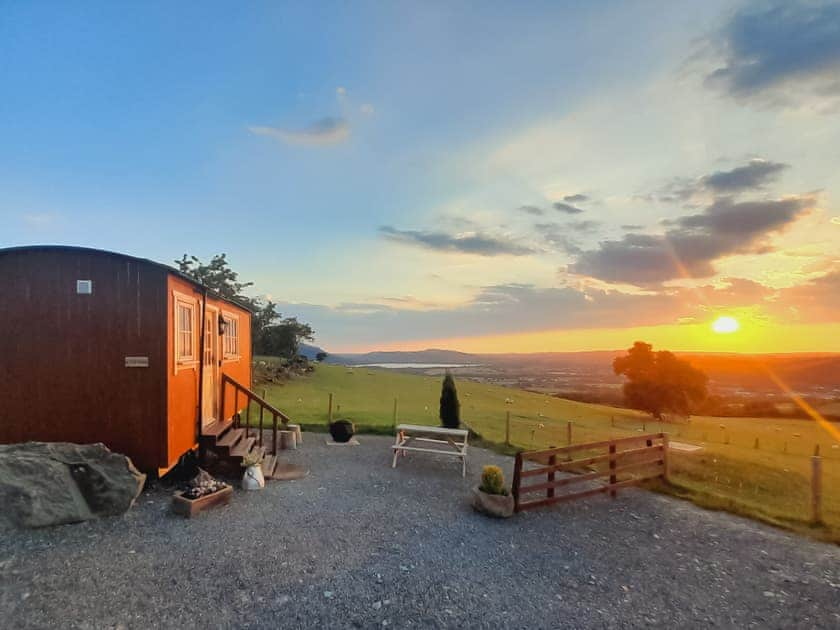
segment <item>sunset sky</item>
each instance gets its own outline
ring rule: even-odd
[[[186,252],[205,259],[224,251],[235,269],[288,314],[312,323],[319,344],[331,352],[436,347],[485,352],[616,349],[641,339],[675,350],[765,352],[840,351],[840,2],[585,2],[263,4],[236,11],[231,3],[1,3],[0,8],[0,246],[52,243],[93,246],[170,263]],[[740,330],[729,334],[712,333],[711,323],[721,315],[738,319]]]

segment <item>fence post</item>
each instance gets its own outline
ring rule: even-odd
[[[522,461],[522,454],[517,452],[515,460],[514,471],[512,485],[512,494],[514,498],[514,512],[520,512],[520,499],[519,492],[521,479]]]
[[[614,485],[618,481],[614,471],[616,467],[616,445],[612,442],[609,446],[609,450],[610,458],[609,463],[610,475],[609,479],[610,489],[610,497],[615,498],[617,494]]]
[[[396,429],[398,414],[398,401],[397,397],[394,398],[393,415],[393,423],[394,429]]]
[[[571,446],[572,442],[572,422],[568,420],[567,425],[567,445]]]
[[[511,416],[510,411],[506,411],[506,423],[505,444],[510,447],[510,428]]]
[[[811,487],[811,502],[812,520],[813,524],[818,525],[822,523],[821,507],[822,497],[822,477],[821,473],[822,463],[822,459],[820,455],[819,445],[816,445],[814,454],[811,459],[812,466]]]
[[[669,480],[669,460],[668,456],[669,446],[669,433],[663,433],[663,439],[662,437],[663,447],[663,478],[667,483]]]
[[[328,422],[332,424],[333,414],[333,394],[329,392],[328,411]]]
[[[552,484],[555,480],[555,471],[551,470],[547,475],[547,481]],[[552,466],[556,465],[557,460],[556,455],[551,455],[548,460],[548,465]],[[555,491],[554,487],[549,487],[546,492],[546,496],[550,498],[555,496]]]

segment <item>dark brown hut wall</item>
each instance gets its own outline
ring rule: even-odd
[[[102,252],[68,249],[0,250],[0,440],[5,443],[32,440],[88,442],[102,441],[114,450],[130,455],[138,466],[149,471],[167,465],[166,458],[167,274],[164,268],[143,261]],[[125,367],[125,357],[148,357],[149,367]],[[92,295],[77,294],[77,280],[93,280]]]

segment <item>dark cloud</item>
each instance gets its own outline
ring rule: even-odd
[[[747,279],[729,278],[720,287],[678,288],[661,289],[655,293],[635,294],[597,288],[555,287],[538,287],[528,284],[506,284],[486,286],[464,304],[453,306],[413,305],[414,299],[392,298],[386,300],[399,306],[384,305],[380,303],[341,305],[335,307],[301,304],[279,304],[278,309],[285,313],[292,313],[340,341],[367,345],[441,338],[442,334],[455,337],[583,328],[629,327],[676,323],[680,319],[707,319],[711,309],[761,306],[768,309],[783,308],[773,289]],[[840,305],[840,272],[788,290],[792,297],[817,310],[801,310],[801,319],[837,316]],[[832,290],[826,305],[820,303],[820,293]],[[329,345],[331,339],[319,337],[319,342]]]
[[[712,308],[727,308],[743,306],[753,306],[761,303],[774,294],[774,290],[760,283],[745,278],[723,278],[724,285],[719,287],[709,286],[700,286],[698,291],[705,305]]]
[[[579,232],[591,232],[601,226],[601,222],[593,220],[581,220],[579,221],[573,221],[568,224],[569,228]]]
[[[644,228],[644,226],[640,224],[623,224],[620,226],[622,230],[629,231],[635,231],[640,230]]]
[[[569,214],[579,214],[585,211],[580,208],[567,203],[561,202],[556,202],[551,206],[557,210]]]
[[[773,91],[776,103],[800,100],[811,90],[823,93],[837,92],[840,69],[840,6],[837,2],[784,0],[747,7],[735,13],[714,42],[724,63],[706,77],[707,84],[719,88],[738,98],[766,97]]]
[[[519,208],[520,211],[533,215],[540,216],[544,214],[544,212],[541,208],[531,205],[524,205]]]
[[[502,255],[520,256],[535,253],[534,249],[517,243],[512,240],[480,234],[455,235],[439,232],[408,230],[400,230],[390,226],[383,226],[378,230],[386,239],[398,243],[418,246],[437,251],[465,253],[491,257]]]
[[[483,287],[474,297],[462,305],[433,308],[410,308],[356,304],[333,307],[307,304],[278,304],[283,313],[292,313],[310,323],[316,330],[325,331],[337,341],[370,344],[438,338],[444,333],[455,337],[516,333],[553,329],[589,328],[672,323],[682,314],[696,310],[694,296],[679,293],[636,295],[598,289],[584,290],[571,287],[538,287],[528,284],[503,284]],[[319,342],[329,345],[331,338],[319,336]]]
[[[578,255],[583,251],[580,245],[568,233],[568,229],[560,224],[554,223],[537,223],[534,227],[545,242],[552,250],[558,251],[574,255]]]
[[[732,194],[750,190],[762,189],[768,182],[773,180],[784,170],[790,167],[786,164],[758,159],[754,159],[747,164],[728,171],[718,171],[702,178],[701,182],[704,187],[717,194]]]
[[[336,144],[346,141],[350,134],[350,125],[344,118],[326,117],[314,122],[306,127],[299,129],[289,129],[260,126],[249,127],[249,131],[256,135],[268,136],[289,144],[312,145],[329,145]]]
[[[696,178],[676,177],[654,192],[635,196],[639,200],[647,202],[657,201],[663,203],[679,203],[685,205],[699,197],[711,195],[737,195],[745,192],[762,190],[779,176],[790,165],[757,158],[730,170],[718,171]]]
[[[579,193],[577,194],[567,195],[563,197],[563,201],[572,204],[577,203],[581,203],[590,200],[590,196],[583,194]]]
[[[790,318],[810,323],[817,322],[840,322],[840,265],[836,264],[825,274],[802,284],[783,289],[779,293],[778,299],[773,301],[773,305],[782,317]]]
[[[570,267],[570,271],[608,281],[641,284],[657,283],[681,277],[708,277],[715,273],[714,263],[717,259],[734,254],[761,253],[771,250],[766,238],[787,226],[814,204],[813,197],[794,197],[779,200],[735,202],[730,199],[719,199],[700,213],[684,216],[670,222],[671,227],[662,235],[628,234],[621,239],[602,241],[597,249],[582,252]]]

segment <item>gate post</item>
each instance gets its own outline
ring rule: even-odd
[[[820,456],[819,446],[817,444],[814,454],[811,458],[812,467],[811,486],[811,501],[812,523],[818,525],[822,523],[821,502],[822,504],[822,476],[821,472],[822,464],[822,459]]]
[[[547,481],[552,484],[555,480],[555,474],[554,469],[547,474]],[[556,465],[557,458],[556,455],[551,455],[548,460],[549,467]],[[546,496],[550,498],[555,496],[555,491],[554,487],[547,488]]]
[[[522,461],[522,454],[518,452],[515,459],[514,471],[512,485],[512,493],[514,500],[514,512],[520,512],[520,499],[519,492],[521,479]]]

